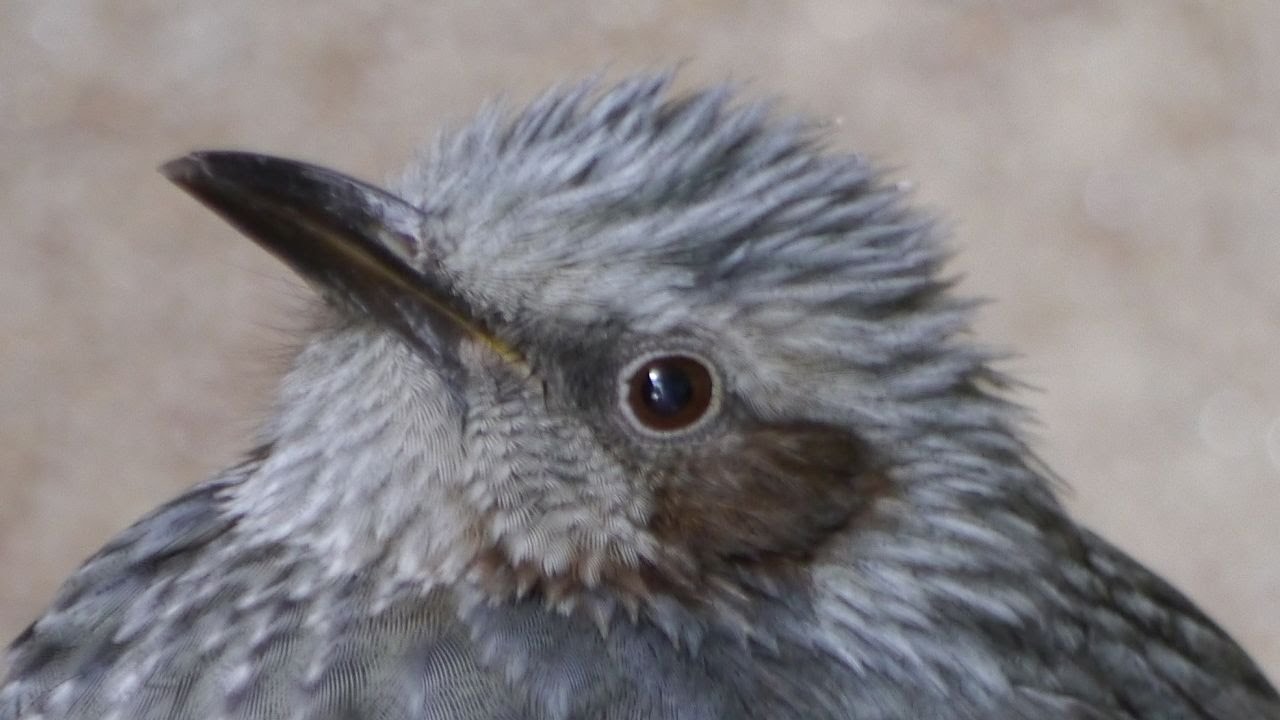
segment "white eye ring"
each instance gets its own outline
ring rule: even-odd
[[[703,427],[719,413],[723,391],[721,377],[714,363],[701,355],[683,350],[649,352],[626,365],[618,375],[618,405],[634,428],[646,435],[657,438],[669,438],[689,434]]]

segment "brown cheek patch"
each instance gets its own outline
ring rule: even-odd
[[[666,550],[659,559],[639,564],[597,563],[595,578],[589,582],[579,562],[573,562],[564,572],[548,574],[535,562],[514,561],[502,546],[482,543],[471,563],[470,579],[494,598],[539,598],[550,605],[570,609],[603,592],[634,618],[649,601],[663,595],[693,607],[708,603],[725,590],[741,601],[744,580],[758,589],[768,587],[767,581],[793,579],[830,537],[855,526],[877,499],[891,492],[891,484],[883,474],[875,471],[860,442],[845,431],[820,425],[799,425],[780,427],[764,427],[725,436],[716,443],[655,471],[654,509],[647,529]]]
[[[811,424],[760,428],[727,436],[717,444],[669,468],[655,493],[655,511],[649,528],[660,540],[685,550],[707,572],[761,565],[781,570],[809,560],[826,539],[852,525],[878,498],[891,490],[885,475],[875,472],[862,444],[845,430]]]

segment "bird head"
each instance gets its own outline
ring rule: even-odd
[[[744,617],[756,603],[799,597],[826,557],[874,559],[930,532],[923,507],[945,512],[1002,491],[999,477],[967,482],[964,467],[1022,456],[986,354],[963,339],[972,303],[951,296],[934,226],[904,207],[901,188],[883,181],[860,157],[824,152],[811,124],[776,119],[767,105],[737,105],[726,88],[674,97],[667,77],[644,77],[598,92],[590,84],[554,91],[515,115],[495,109],[439,141],[388,191],[312,165],[247,153],[199,152],[166,165],[165,174],[299,272],[325,298],[331,319],[309,339],[283,384],[260,470],[228,499],[247,538],[295,545],[338,575],[376,574],[388,592],[463,584],[491,603],[537,599],[564,613],[584,610],[605,625],[619,608],[635,617],[716,610],[716,617]],[[942,482],[934,470],[945,456],[952,469]]]

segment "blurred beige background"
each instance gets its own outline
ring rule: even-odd
[[[980,329],[993,341],[1023,353],[1010,367],[1042,391],[1025,397],[1043,419],[1039,448],[1074,487],[1068,500],[1087,522],[1175,580],[1257,654],[1273,678],[1280,677],[1280,241],[1280,4],[1267,0],[1224,2],[768,2],[621,0],[542,3],[351,2],[346,10],[304,2],[109,2],[105,0],[6,0],[0,8],[0,455],[0,637],[13,637],[49,599],[58,581],[106,539],[147,509],[237,458],[268,402],[272,379],[283,365],[305,289],[275,262],[166,182],[153,167],[195,147],[244,147],[317,160],[375,181],[392,175],[415,146],[498,91],[522,100],[553,81],[606,67],[611,75],[682,62],[684,84],[729,76],[834,123],[837,145],[869,153],[917,184],[919,200],[952,223],[965,290],[1000,300],[984,313]]]

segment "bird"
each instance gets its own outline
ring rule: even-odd
[[[280,382],[269,416],[243,459],[152,512],[111,540],[66,581],[48,607],[11,645],[0,693],[0,719],[277,720],[1031,719],[1035,720],[1280,719],[1280,697],[1253,659],[1178,590],[1070,517],[1059,500],[1061,482],[1032,450],[1019,382],[1001,368],[1004,353],[972,337],[978,302],[959,293],[944,230],[866,157],[832,148],[828,128],[724,82],[678,91],[673,72],[650,72],[606,83],[599,78],[556,85],[521,109],[495,103],[430,143],[386,189],[313,164],[242,151],[198,151],[163,165],[163,175],[290,267],[315,290],[317,315]]]

